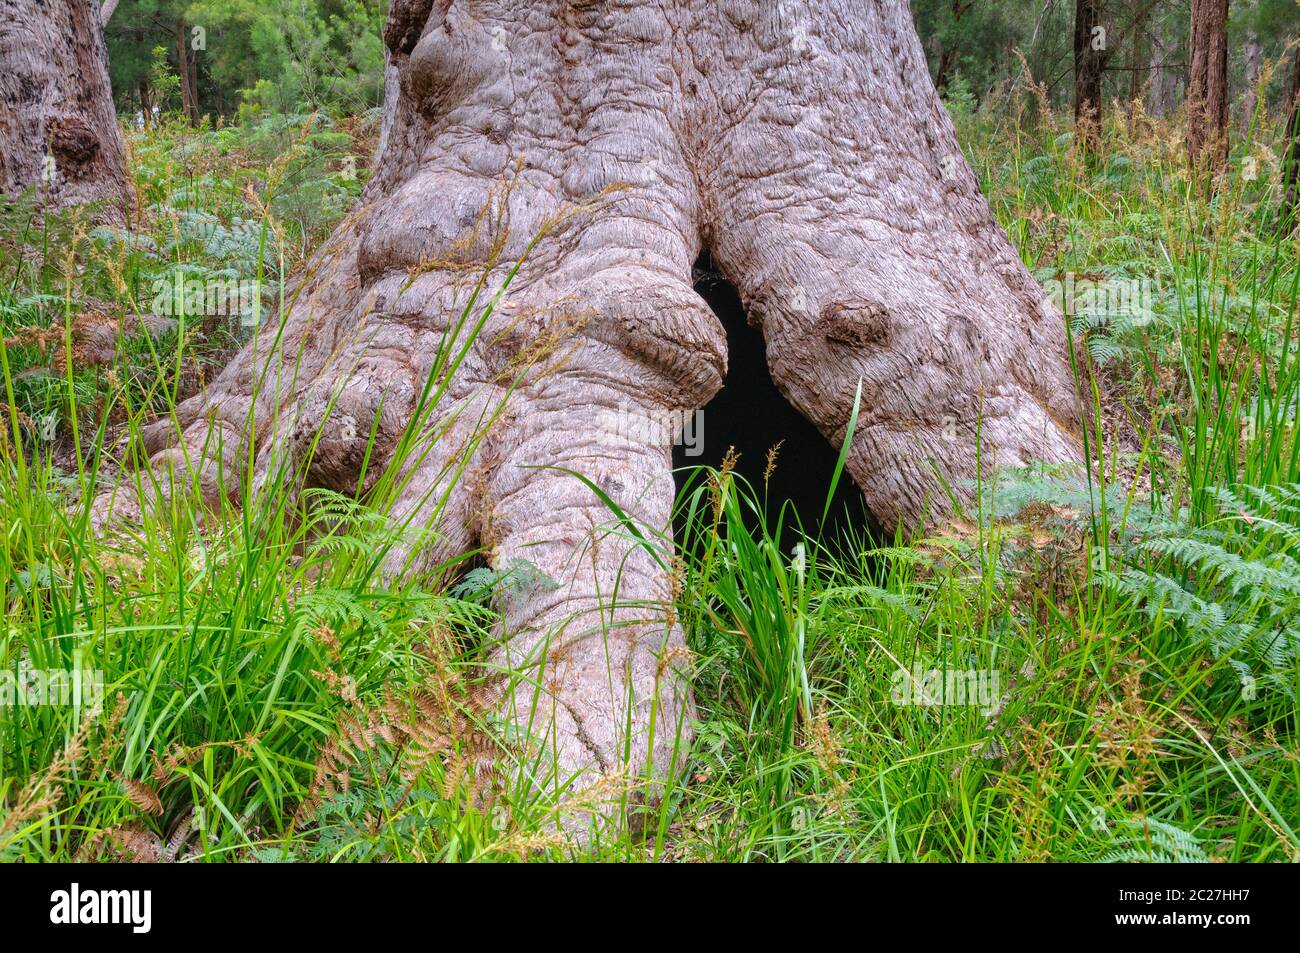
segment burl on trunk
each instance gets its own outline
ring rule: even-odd
[[[251,460],[253,487],[285,457],[301,467],[303,484],[354,491],[372,434],[367,473],[375,474],[400,440],[445,335],[483,272],[494,290],[518,260],[518,273],[450,380],[428,452],[412,458],[396,512],[423,521],[439,510],[439,540],[417,556],[434,560],[481,544],[498,568],[527,562],[551,579],[502,604],[507,638],[495,661],[520,674],[502,701],[565,776],[587,770],[653,778],[669,770],[690,709],[682,631],[672,620],[670,573],[575,472],[582,474],[642,527],[666,528],[673,495],[669,444],[601,423],[631,408],[652,416],[699,409],[725,382],[725,333],[691,285],[691,266],[704,248],[739,292],[784,395],[837,446],[843,441],[859,381],[863,398],[847,466],[882,524],[923,524],[948,508],[943,482],[955,487],[984,467],[1076,459],[1074,388],[1064,360],[1064,328],[990,214],[933,88],[905,0],[789,2],[479,2],[394,0],[385,35],[401,91],[389,100],[386,144],[357,212],[329,241],[302,282],[276,351],[246,349],[207,391],[151,431],[154,465],[197,466],[210,493],[239,486],[244,460]],[[505,402],[440,511],[437,502],[489,406]]]

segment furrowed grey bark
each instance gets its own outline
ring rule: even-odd
[[[97,0],[0,0],[0,192],[11,197],[35,186],[45,206],[53,209],[103,200],[107,219],[123,221],[130,204],[123,143],[112,103],[100,9]]]
[[[665,774],[691,713],[682,633],[673,613],[669,553],[652,553],[574,470],[614,501],[646,535],[667,528],[673,491],[669,440],[643,440],[615,423],[628,408],[659,416],[702,407],[725,381],[725,333],[691,285],[691,266],[705,246],[741,294],[783,393],[838,446],[860,382],[863,402],[847,466],[882,523],[919,526],[942,518],[949,506],[945,490],[996,466],[1077,459],[1077,407],[1064,356],[1064,327],[994,221],[931,84],[905,2],[481,2],[393,0],[385,36],[398,87],[386,104],[385,146],[358,210],[317,255],[285,320],[284,346],[272,356],[245,350],[207,391],[149,433],[155,465],[199,466],[213,494],[218,461],[235,486],[246,451],[242,421],[253,411],[255,483],[282,453],[304,460],[316,431],[322,434],[304,482],[341,489],[355,486],[366,440],[376,432],[377,468],[397,444],[440,340],[484,271],[493,290],[517,260],[520,270],[451,382],[438,422],[448,431],[414,463],[396,511],[423,520],[439,515],[442,536],[427,559],[482,545],[498,569],[529,563],[547,580],[502,598],[506,640],[493,661],[528,676],[506,690],[502,706],[563,772]],[[505,404],[443,508],[435,503],[481,418],[499,401]]]

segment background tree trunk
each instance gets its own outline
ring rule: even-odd
[[[1131,115],[1142,100],[1143,87],[1148,78],[1145,69],[1148,60],[1146,50],[1150,44],[1145,27],[1148,13],[1144,12],[1134,24],[1132,30],[1131,54],[1128,59],[1130,72],[1129,109]]]
[[[1244,53],[1246,90],[1243,98],[1242,121],[1242,133],[1248,134],[1254,121],[1256,109],[1259,100],[1257,87],[1261,71],[1262,49],[1258,34],[1252,31],[1247,34]]]
[[[1077,410],[1061,321],[992,217],[936,93],[905,0],[624,4],[455,3],[393,0],[385,35],[397,77],[383,150],[357,212],[317,254],[286,315],[281,347],[267,355],[268,332],[232,362],[210,389],[148,432],[154,467],[193,467],[208,493],[238,485],[251,450],[253,487],[288,460],[306,485],[353,491],[373,432],[367,487],[398,444],[442,340],[485,271],[490,292],[520,260],[519,272],[453,376],[434,428],[394,504],[397,516],[439,525],[438,542],[392,561],[435,560],[481,545],[497,568],[528,562],[552,581],[502,601],[505,640],[494,661],[519,676],[500,685],[503,708],[562,771],[669,771],[690,708],[682,633],[675,620],[669,554],[640,544],[574,470],[611,497],[649,537],[671,525],[671,441],[618,427],[621,412],[662,417],[703,407],[726,379],[724,329],[692,286],[692,265],[704,249],[739,293],[781,392],[837,446],[844,441],[858,387],[863,399],[846,466],[883,525],[919,526],[942,518],[950,506],[945,489],[1000,466],[1078,459]],[[453,486],[453,473],[478,440],[467,475]],[[257,419],[252,449],[245,442],[248,412]],[[505,409],[480,429],[486,407]]]
[[[107,201],[105,213],[110,219],[123,220],[130,205],[122,139],[112,103],[98,0],[0,0],[0,191],[11,197],[34,185],[49,207],[58,208],[94,201]]]
[[[1103,66],[1103,50],[1096,48],[1095,32],[1100,26],[1100,0],[1076,0],[1074,42],[1075,95],[1074,100],[1076,134],[1087,147],[1093,148],[1098,144],[1101,110],[1101,85]]]
[[[147,129],[152,127],[153,121],[152,111],[153,107],[151,89],[148,77],[142,74],[138,81],[137,90],[141,109],[143,126]]]
[[[1150,82],[1147,97],[1147,112],[1154,117],[1165,118],[1173,111],[1177,91],[1178,75],[1168,64],[1170,50],[1165,45],[1158,28],[1151,32]]]
[[[957,60],[958,50],[955,40],[951,40],[942,48],[937,65],[935,77],[935,86],[942,93],[946,88],[953,67]],[[953,0],[951,9],[953,29],[971,7],[975,0]]]
[[[1227,36],[1227,0],[1192,0],[1191,11],[1190,67],[1187,100],[1187,137],[1190,163],[1197,172],[1208,176],[1221,169],[1226,162],[1228,145]]]
[[[1287,230],[1293,229],[1300,216],[1300,43],[1294,53],[1290,95],[1291,106],[1287,126],[1287,144],[1285,148],[1282,173],[1284,186],[1282,223]]]
[[[190,46],[190,35],[186,22],[182,18],[177,20],[176,31],[176,39],[179,81],[184,115],[192,126],[197,126],[200,120],[200,115],[197,97],[197,85],[195,79]]]

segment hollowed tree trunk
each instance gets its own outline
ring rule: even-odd
[[[11,197],[34,186],[47,207],[58,208],[95,201],[104,201],[109,219],[122,219],[129,205],[123,143],[112,102],[100,10],[97,0],[0,0],[0,192]]]
[[[882,524],[918,525],[945,513],[945,490],[976,476],[979,432],[983,468],[1076,458],[1076,408],[1061,322],[993,219],[932,86],[905,1],[473,3],[394,0],[385,36],[400,80],[381,161],[355,215],[335,233],[309,269],[262,388],[255,384],[267,359],[246,348],[207,392],[150,432],[155,465],[199,465],[209,491],[238,484],[247,411],[256,417],[255,484],[284,452],[305,465],[305,484],[354,488],[370,434],[377,434],[367,473],[376,473],[409,417],[440,340],[484,268],[494,289],[517,259],[524,263],[456,375],[440,413],[448,431],[414,467],[396,509],[424,519],[483,408],[507,400],[442,514],[441,540],[422,555],[434,559],[480,544],[500,568],[524,559],[553,579],[503,601],[507,642],[496,661],[518,670],[548,654],[505,700],[565,771],[667,770],[690,698],[669,573],[614,517],[588,485],[563,470],[582,472],[642,527],[667,528],[673,492],[668,442],[602,424],[629,407],[657,414],[701,408],[724,382],[728,361],[722,327],[692,287],[691,265],[704,248],[740,294],[752,324],[762,329],[773,376],[790,402],[839,447],[860,381],[863,399],[847,467]],[[527,364],[535,366],[506,398],[507,384]]]

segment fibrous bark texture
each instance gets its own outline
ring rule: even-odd
[[[108,218],[121,219],[129,205],[123,142],[113,107],[98,0],[0,0],[0,191],[10,197],[34,186],[48,207],[59,208],[95,201],[105,201]]]
[[[1190,47],[1191,57],[1187,98],[1188,119],[1187,138],[1190,161],[1195,169],[1204,172],[1218,171],[1225,164],[1228,152],[1227,27],[1227,0],[1192,0]]]
[[[503,701],[564,771],[667,770],[690,707],[682,633],[674,620],[668,554],[653,555],[573,470],[601,489],[639,528],[667,528],[673,492],[669,441],[609,423],[630,409],[658,417],[701,407],[723,385],[728,363],[723,328],[691,286],[691,265],[704,248],[739,292],[785,397],[839,447],[860,385],[861,409],[846,465],[881,523],[919,525],[946,512],[945,490],[996,466],[1076,459],[1076,402],[1064,355],[1064,326],[993,219],[934,91],[906,2],[446,2],[394,0],[385,34],[398,80],[382,158],[354,216],[328,242],[302,282],[274,354],[264,332],[205,393],[151,432],[155,465],[198,466],[214,493],[220,466],[230,488],[251,456],[254,486],[283,454],[302,465],[305,485],[355,489],[372,432],[371,475],[392,451],[448,329],[485,271],[494,289],[517,261],[520,269],[455,373],[437,414],[440,437],[415,464],[395,509],[424,520],[488,407],[505,403],[443,508],[431,559],[481,544],[500,569],[528,562],[550,580],[503,599],[506,641],[494,661],[531,676],[512,685]],[[244,423],[250,410],[256,426],[250,455]]]

